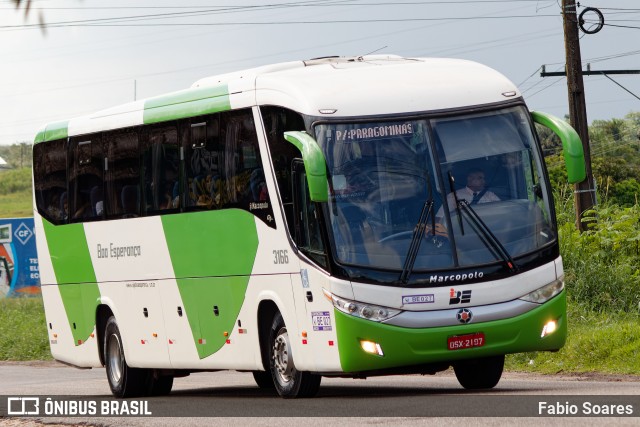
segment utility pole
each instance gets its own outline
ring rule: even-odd
[[[587,118],[579,40],[579,33],[578,18],[575,0],[562,0],[562,7],[566,57],[566,68],[570,122],[581,138],[584,154],[586,170],[586,179],[582,182],[575,184],[574,203],[576,214],[576,225],[581,232],[586,230],[586,225],[581,222],[583,213],[593,207],[596,203],[596,196],[591,164],[590,149]]]

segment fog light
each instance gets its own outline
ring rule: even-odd
[[[361,341],[361,346],[364,351],[368,353],[377,355],[382,356],[384,356],[383,352],[380,345],[377,343],[369,341]]]
[[[542,330],[541,337],[542,338],[553,333],[557,328],[557,322],[554,320],[547,322],[544,326]]]

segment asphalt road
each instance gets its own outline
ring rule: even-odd
[[[450,425],[460,417],[473,417],[474,425],[605,425],[640,425],[640,377],[616,376],[544,376],[506,372],[496,388],[488,392],[470,392],[462,389],[451,371],[432,376],[395,376],[371,378],[364,380],[324,378],[318,397],[311,399],[283,400],[269,391],[258,389],[249,373],[227,371],[195,374],[175,380],[173,391],[169,396],[116,402],[118,411],[133,411],[136,405],[153,415],[140,417],[99,416],[103,400],[113,402],[103,369],[79,370],[53,362],[20,363],[0,362],[0,414],[7,408],[7,398],[12,397],[38,396],[43,403],[47,397],[63,402],[75,401],[92,402],[97,408],[98,416],[23,418],[0,418],[0,427],[21,427],[55,423],[75,425],[124,426],[259,425],[302,425],[307,426],[382,425],[406,426],[423,425]],[[558,417],[558,411],[578,412],[567,417]],[[616,411],[632,412],[631,417],[618,417]],[[592,416],[599,411],[599,417]]]

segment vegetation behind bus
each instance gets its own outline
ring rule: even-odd
[[[4,218],[33,217],[32,189],[31,180],[31,168],[16,169],[0,171],[0,217]]]

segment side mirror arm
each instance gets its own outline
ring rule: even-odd
[[[530,112],[534,122],[551,129],[560,139],[563,147],[563,151],[568,178],[569,183],[574,184],[586,180],[586,171],[584,155],[582,144],[579,136],[575,130],[568,123],[556,117],[546,113],[538,112]]]
[[[321,149],[315,139],[305,132],[299,131],[289,131],[284,133],[284,138],[300,150],[304,164],[309,188],[310,199],[315,202],[328,202],[327,164]]]

